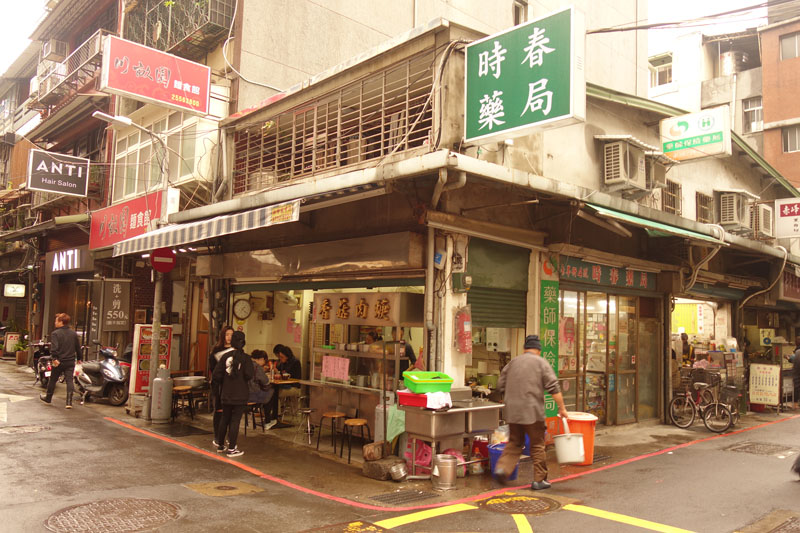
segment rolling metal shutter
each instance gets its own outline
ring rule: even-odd
[[[483,327],[526,328],[526,291],[479,287],[472,287],[467,294],[467,299],[472,311],[472,326]]]

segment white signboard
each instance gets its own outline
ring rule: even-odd
[[[780,401],[780,375],[781,369],[780,365],[752,364],[750,366],[749,398],[751,403],[770,405],[779,405]]]
[[[660,132],[662,151],[669,157],[675,160],[683,161],[713,156],[731,155],[730,110],[728,104],[699,112],[660,120]]]
[[[800,236],[800,198],[775,199],[775,234],[776,238],[791,238]]]

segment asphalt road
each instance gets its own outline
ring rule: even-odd
[[[108,417],[128,421],[123,409],[97,403],[64,410],[63,389],[59,388],[52,407],[41,403],[28,375],[19,373],[14,365],[3,361],[0,372],[0,532],[77,531],[125,531],[141,526],[158,531],[291,532],[320,528],[325,531],[467,532],[472,531],[671,531],[723,532],[730,531],[772,531],[784,524],[785,531],[800,531],[800,504],[800,481],[788,470],[800,447],[800,418],[776,418],[779,422],[685,446],[555,483],[550,491],[533,492],[525,488],[510,488],[476,500],[417,511],[387,512],[356,506],[311,494],[315,486],[291,486],[247,468],[246,462],[227,462],[216,456],[112,422]],[[338,480],[326,480],[326,492],[347,498],[349,494],[332,492]],[[279,449],[274,450],[274,462],[283,460]],[[752,452],[740,450],[749,443]],[[101,506],[95,502],[114,500]]]

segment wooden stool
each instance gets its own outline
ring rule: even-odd
[[[311,436],[313,431],[310,420],[310,414],[317,410],[314,408],[301,408],[299,411],[301,418],[294,435],[293,442],[295,442],[297,436],[301,433],[301,429],[307,436],[309,446],[311,443]],[[307,427],[303,428],[304,421],[306,426]]]
[[[354,428],[359,426],[360,430],[360,436],[363,441],[364,439],[364,429],[366,426],[367,432],[367,439],[371,442],[371,433],[366,419],[358,418],[352,418],[344,421],[343,436],[343,441],[340,450],[340,457],[343,456],[344,435],[347,435],[348,451],[348,465],[351,461],[351,439]]]
[[[248,416],[252,417],[253,430],[256,428],[256,414],[258,414],[261,420],[262,432],[265,432],[265,425],[264,421],[265,417],[264,415],[263,404],[252,402],[248,402],[245,413],[245,422],[244,431],[245,437],[247,434]]]
[[[333,453],[335,454],[336,442],[335,443],[336,431],[336,422],[338,419],[342,419],[346,417],[345,413],[337,411],[332,411],[323,413],[319,425],[318,440],[316,448],[317,450],[319,449],[320,439],[324,422],[326,418],[331,418],[331,433],[333,449]]]
[[[190,386],[177,386],[173,388],[173,401],[172,418],[174,422],[180,408],[188,408],[192,421],[194,416],[193,398],[192,389]]]

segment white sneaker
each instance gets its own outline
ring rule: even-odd
[[[227,452],[227,457],[236,457],[240,456],[244,454],[245,453],[237,448],[229,449]]]
[[[265,430],[269,430],[273,427],[278,423],[277,420],[273,420],[271,421],[265,425]]]

